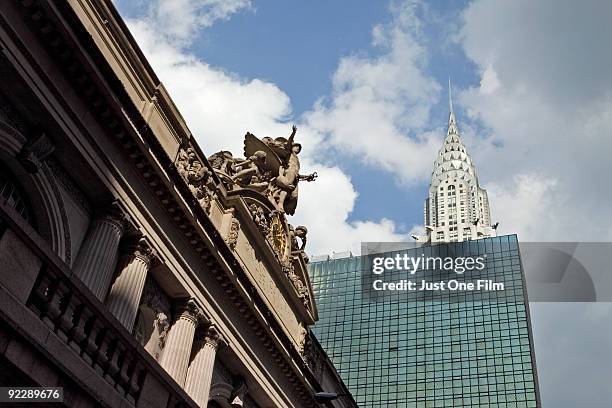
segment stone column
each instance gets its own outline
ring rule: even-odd
[[[127,253],[120,260],[117,270],[117,276],[108,296],[106,303],[111,313],[131,332],[134,324],[148,271],[150,268],[154,258],[153,252],[145,239],[141,238],[127,246]]]
[[[202,320],[202,315],[199,309],[193,300],[189,300],[185,306],[181,308],[179,315],[174,324],[171,328],[165,343],[160,364],[179,385],[183,386],[185,381],[196,328],[200,320]]]
[[[195,355],[189,367],[184,389],[199,406],[207,406],[211,384],[215,360],[216,353],[222,339],[220,334],[214,325],[210,325],[197,345],[198,347],[195,351]]]
[[[124,224],[122,216],[116,213],[105,215],[94,220],[81,248],[73,268],[74,273],[81,278],[83,282],[94,294],[101,301],[106,293],[111,282],[117,258],[117,253],[119,242],[124,232]]]

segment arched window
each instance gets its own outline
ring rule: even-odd
[[[4,166],[0,166],[0,195],[3,201],[7,203],[11,207],[27,222],[31,225],[35,227],[35,222],[32,209],[26,194],[12,174]]]

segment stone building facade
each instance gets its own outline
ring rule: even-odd
[[[247,135],[254,150],[241,160],[223,154],[208,161],[161,83],[142,54],[110,0],[6,0],[0,8],[0,326],[0,386],[62,386],[65,407],[316,407],[315,392],[348,392],[309,328],[318,318],[306,267],[308,260],[304,252],[306,228],[290,226],[284,214],[295,211],[298,180],[312,181],[316,176],[300,176],[294,137],[265,140]],[[351,395],[324,404],[330,407],[356,407]],[[264,177],[275,170],[274,185]],[[281,154],[287,145],[292,149],[285,157]]]

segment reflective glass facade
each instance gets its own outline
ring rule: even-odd
[[[411,297],[401,293],[372,297],[362,289],[363,276],[372,273],[366,257],[354,257],[312,262],[309,268],[320,318],[314,328],[316,335],[360,406],[369,408],[432,407],[539,407],[536,370],[520,255],[516,235],[506,236],[406,250],[412,255],[453,252],[454,256],[473,256],[487,254],[486,268],[478,272],[478,277],[506,283],[504,294],[473,292],[452,293],[445,298],[428,299]],[[429,271],[431,279],[438,272]],[[471,279],[466,272],[462,278]]]

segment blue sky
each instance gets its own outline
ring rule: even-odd
[[[319,254],[358,248],[361,241],[409,240],[422,222],[423,204],[435,155],[443,140],[448,115],[447,80],[452,75],[454,104],[464,141],[475,162],[480,183],[488,190],[494,221],[500,221],[500,233],[517,233],[522,241],[610,241],[612,237],[612,191],[609,187],[609,175],[612,171],[612,53],[607,52],[612,34],[612,3],[599,1],[543,0],[494,1],[490,0],[421,2],[416,0],[364,1],[152,0],[115,0],[142,49],[174,99],[203,150],[209,155],[224,148],[240,154],[243,134],[250,131],[259,136],[286,136],[297,122],[303,172],[318,171],[319,180],[301,185],[298,209],[291,222],[309,226],[309,252]],[[532,304],[533,326],[544,407],[612,407],[608,383],[612,375],[612,304]]]
[[[275,84],[290,97],[292,111],[284,118],[286,122],[299,122],[302,114],[310,110],[319,99],[327,97],[332,86],[332,78],[341,58],[356,55],[375,58],[385,52],[372,44],[372,29],[375,25],[392,21],[392,14],[387,3],[362,0],[351,2],[351,7],[340,1],[315,1],[311,2],[293,1],[262,1],[240,10],[228,19],[198,31],[185,49],[212,65],[242,78],[258,78]],[[422,199],[427,193],[427,182],[403,185],[374,166],[367,166],[339,149],[334,149],[324,158],[341,167],[349,175],[359,195],[348,221],[389,218],[395,221],[399,230],[405,232],[422,221]],[[444,86],[451,75],[455,87],[460,88],[478,85],[479,77],[474,65],[464,55],[459,44],[449,39],[449,32],[459,24],[457,17],[465,2],[451,1],[447,3],[434,2],[428,7],[417,11],[424,22],[422,38],[430,53],[427,64],[428,73]],[[448,119],[447,89],[443,87],[439,94],[439,102],[432,106],[429,128],[436,129],[443,127]],[[143,8],[151,6],[146,2],[118,2],[119,8],[126,17],[136,18],[142,15]],[[439,132],[440,144],[445,132]],[[461,108],[459,104],[456,109],[461,116]]]

